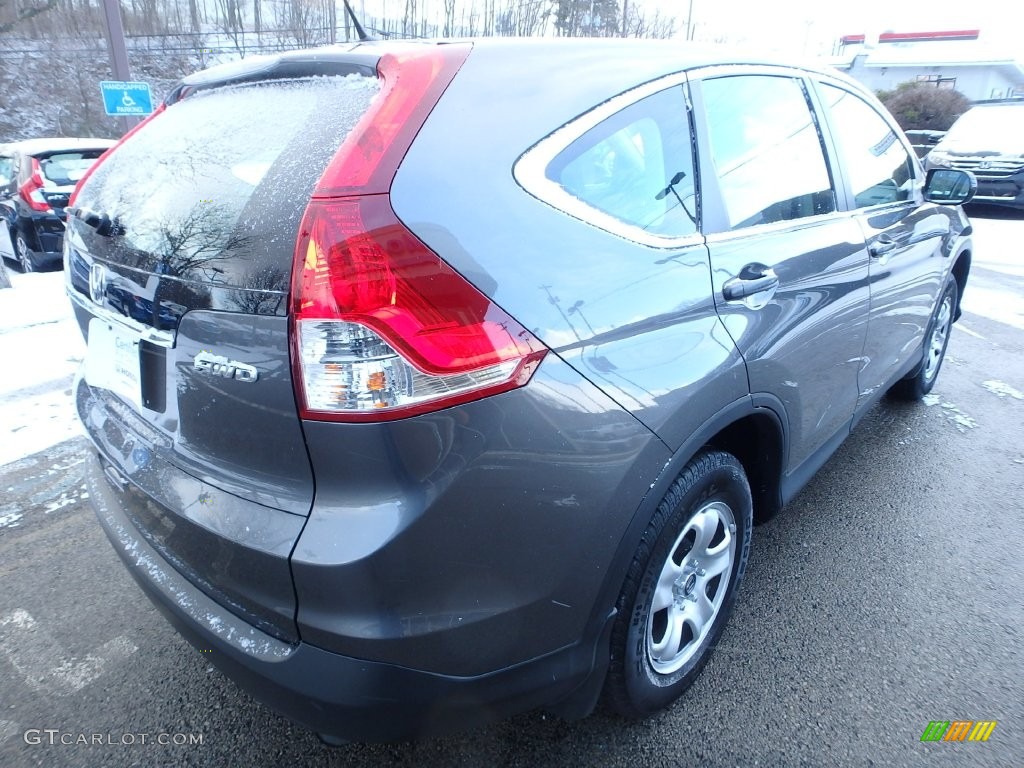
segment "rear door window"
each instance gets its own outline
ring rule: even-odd
[[[102,256],[140,271],[195,282],[256,289],[286,289],[300,220],[314,185],[334,153],[368,107],[378,89],[377,78],[357,75],[274,80],[201,91],[170,107],[111,154],[85,184],[78,203],[118,220],[124,235],[93,246],[109,249]]]
[[[711,155],[728,221],[726,229],[734,230],[756,225],[798,219],[836,211],[836,199],[820,136],[802,82],[794,77],[744,75],[713,78],[701,82],[704,100]]]
[[[656,235],[679,236],[695,233],[697,229],[697,204],[693,165],[691,133],[681,86],[654,94],[630,105],[585,133],[557,155],[547,168],[546,176],[571,195],[589,206],[626,224]]]
[[[820,91],[832,118],[830,122],[853,194],[856,207],[860,208],[907,200],[912,197],[915,163],[894,131],[875,109],[858,96],[848,91],[830,85],[820,84]]]

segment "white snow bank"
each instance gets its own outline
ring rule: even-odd
[[[0,466],[24,457],[83,433],[74,411],[71,390],[72,379],[85,353],[85,345],[64,289],[64,273],[58,271],[46,273],[10,274],[13,288],[0,290],[0,400]]]

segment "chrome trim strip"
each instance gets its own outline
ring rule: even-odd
[[[68,286],[67,293],[72,303],[98,318],[110,323],[116,324],[138,336],[140,340],[144,340],[169,349],[174,347],[174,334],[147,326],[129,317],[114,312],[108,308],[99,305],[84,297],[72,287]]]

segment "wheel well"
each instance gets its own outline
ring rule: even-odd
[[[767,415],[749,415],[727,426],[707,442],[709,447],[729,452],[741,462],[747,475],[752,492],[755,523],[761,523],[770,519],[781,510],[781,475],[783,459],[783,444],[781,430],[776,420]]]
[[[961,304],[970,268],[971,260],[971,255],[970,251],[966,250],[960,253],[951,271],[957,283],[958,291],[957,305],[954,320],[960,319],[961,313]]]

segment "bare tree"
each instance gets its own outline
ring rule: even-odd
[[[628,7],[628,15],[626,16],[625,33],[626,37],[643,38],[668,39],[674,34],[677,22],[675,16],[664,16],[659,9],[649,15],[644,10],[637,7],[636,3],[630,3]]]
[[[2,15],[7,19],[0,22],[0,35],[5,35],[21,22],[29,20],[54,8],[59,0],[48,0],[32,5],[19,7],[17,3],[10,0],[0,0],[0,12],[7,11]]]
[[[443,0],[444,8],[444,28],[443,35],[447,38],[455,35],[455,18],[456,0]]]

